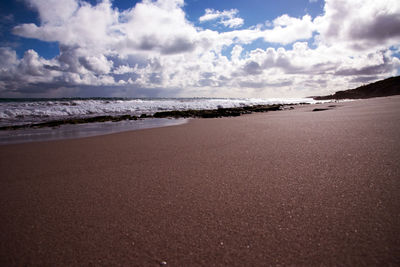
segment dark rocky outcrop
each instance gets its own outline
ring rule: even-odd
[[[330,108],[316,108],[311,111],[315,112],[322,111],[330,110]]]
[[[253,106],[249,106],[232,108],[221,108],[210,110],[194,110],[174,111],[170,111],[158,112],[153,115],[153,117],[158,118],[164,118],[168,117],[179,118],[191,118],[189,117],[196,118],[194,117],[201,118],[207,118],[228,117],[232,117],[239,116],[243,114],[249,114],[255,112],[264,112],[280,110],[283,105],[257,105]]]
[[[210,110],[198,110],[168,111],[158,112],[152,115],[143,114],[139,117],[130,115],[110,116],[102,116],[83,118],[74,118],[51,121],[39,123],[7,126],[0,127],[0,130],[13,130],[25,128],[32,128],[55,127],[67,124],[77,124],[112,121],[114,122],[126,120],[135,120],[149,118],[207,118],[230,117],[239,116],[243,114],[249,114],[255,112],[263,112],[274,111],[282,109],[283,105],[257,105],[253,106],[249,106],[233,108],[221,108]]]

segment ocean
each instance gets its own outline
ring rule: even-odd
[[[276,98],[272,99],[252,98],[57,98],[55,99],[0,99],[0,127],[35,124],[57,120],[77,118],[86,118],[100,116],[117,116],[126,115],[139,116],[143,114],[152,115],[157,112],[176,110],[180,111],[192,109],[197,110],[251,106],[255,105],[317,103],[311,98]],[[133,130],[180,124],[185,123],[186,119],[162,119],[151,118],[142,120],[113,122],[93,123],[73,125],[64,125],[54,128],[27,128],[15,130],[0,130],[0,144],[62,139],[91,136]]]

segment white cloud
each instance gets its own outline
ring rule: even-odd
[[[7,92],[26,94],[36,92],[76,93],[79,87],[98,89],[103,88],[103,94],[133,96],[155,93],[159,96],[277,97],[317,95],[358,86],[365,82],[396,75],[400,63],[390,50],[391,46],[400,47],[400,34],[397,26],[400,13],[400,4],[391,0],[378,2],[369,0],[361,1],[326,0],[324,14],[313,19],[309,14],[297,19],[283,14],[267,25],[221,32],[195,27],[186,17],[183,0],[145,0],[122,12],[113,8],[108,0],[93,6],[79,0],[57,1],[29,0],[30,5],[39,13],[40,24],[22,24],[14,27],[14,33],[20,36],[59,43],[60,55],[50,60],[46,60],[32,50],[28,50],[22,58],[17,58],[15,51],[9,48],[0,48],[0,94]],[[238,16],[238,9],[220,11],[208,9],[199,22],[215,21],[231,28],[244,24]],[[246,45],[251,44],[258,39],[275,45],[262,49],[245,50]],[[284,44],[286,48],[277,48],[277,44]]]
[[[400,2],[396,0],[379,1],[369,0],[354,0],[350,1],[326,0],[324,9],[325,13],[314,20],[314,23],[320,35],[319,41],[324,44],[329,45],[341,45],[348,49],[357,50],[373,50],[381,48],[385,48],[400,43]]]
[[[263,36],[265,41],[274,43],[289,44],[295,41],[300,40],[310,39],[315,29],[315,27],[310,16],[308,15],[303,16],[301,19],[291,17],[285,14],[277,18],[273,21],[274,29],[264,31]]]
[[[118,11],[112,9],[111,4],[107,1],[102,2],[95,6],[92,6],[85,2],[79,2],[75,0],[61,1],[51,1],[50,3],[40,0],[28,0],[32,5],[36,7],[41,19],[41,25],[29,24],[25,24],[19,25],[14,28],[14,33],[23,37],[34,38],[45,41],[53,41],[58,42],[62,45],[99,48],[101,42],[101,46],[106,48],[114,43],[113,39],[118,39],[119,34],[118,29],[114,27],[119,25],[119,16]],[[65,8],[66,12],[62,13]]]
[[[78,8],[78,2],[74,0],[65,0],[61,1],[55,0],[27,0],[27,2],[32,8],[37,10],[41,21],[44,24],[48,24],[59,25],[65,23],[73,14]]]
[[[15,66],[17,63],[17,56],[15,51],[9,48],[1,47],[0,48],[0,70],[5,71],[6,71],[11,67]]]
[[[232,28],[236,28],[241,26],[244,24],[244,20],[242,18],[238,17],[237,16],[239,12],[237,9],[226,10],[220,11],[212,9],[206,9],[204,15],[199,18],[199,22],[204,22],[208,21],[217,20],[219,24],[223,24],[226,27]]]
[[[127,12],[121,14],[121,19],[123,22],[114,27],[120,34],[114,48],[128,53],[140,51],[153,52],[158,52],[162,54],[173,54],[191,51],[195,48],[196,29],[186,20],[185,15],[182,9],[183,1],[176,1],[167,0],[155,2],[147,1],[139,3],[132,9]]]
[[[86,69],[98,74],[106,74],[110,72],[112,68],[113,64],[113,62],[108,60],[107,59],[104,55],[100,55],[98,56],[92,56],[82,57],[80,58],[80,62]]]
[[[116,74],[120,74],[118,75],[129,73],[133,73],[135,70],[135,68],[130,67],[127,65],[122,65],[118,67],[119,68],[114,69],[113,73]]]

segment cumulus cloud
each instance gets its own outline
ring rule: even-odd
[[[338,0],[326,0],[323,14],[313,19],[309,14],[297,18],[284,14],[274,19],[267,25],[219,32],[215,30],[197,27],[186,18],[183,0],[143,0],[130,8],[122,11],[112,7],[110,1],[105,0],[94,5],[79,0],[56,1],[26,0],[30,7],[37,11],[40,21],[38,25],[31,23],[17,25],[13,30],[14,35],[59,43],[60,54],[48,61],[32,50],[26,51],[22,58],[18,58],[14,50],[6,47],[0,48],[0,96],[26,94],[37,92],[60,95],[64,94],[124,96],[154,96],[282,97],[323,94],[358,86],[366,81],[372,81],[396,74],[400,66],[400,61],[394,54],[400,43],[399,21],[400,5],[396,0],[381,1],[363,0],[346,1]],[[243,25],[243,20],[238,17],[239,11],[235,9],[222,11],[207,9],[199,22],[214,21],[230,28],[235,28]],[[267,48],[246,49],[246,45],[252,44],[256,40],[264,40]]]
[[[15,51],[9,48],[4,47],[0,47],[0,70],[3,71],[7,71],[9,67],[10,68],[15,66],[17,62],[17,56]]]
[[[390,46],[398,44],[400,41],[399,21],[400,23],[400,2],[395,0],[380,1],[368,0],[338,1],[340,0],[326,0],[324,8],[324,15],[315,18],[314,22],[319,34],[319,40],[322,44],[331,45],[341,45],[346,48],[354,50],[374,50],[378,48],[386,48]]]
[[[199,18],[199,21],[202,22],[217,20],[218,23],[230,28],[236,28],[241,26],[244,24],[244,20],[238,16],[239,11],[236,9],[226,10],[220,11],[212,9],[206,9],[204,15]]]
[[[41,58],[34,50],[27,50],[24,54],[23,58],[17,59],[15,51],[13,51],[7,48],[0,48],[0,61],[2,62],[0,70],[0,91],[14,91],[23,89],[29,84],[46,83],[44,84],[56,82],[57,74],[52,70],[51,66],[54,62]]]
[[[74,0],[66,0],[62,1],[52,0],[27,0],[28,5],[34,9],[37,9],[41,22],[45,24],[58,24],[58,25],[62,24],[69,19],[78,8],[78,3]]]
[[[291,17],[286,14],[276,18],[273,22],[274,29],[264,31],[263,36],[266,42],[276,43],[287,44],[293,43],[294,41],[311,38],[314,31],[315,27],[312,21],[311,16],[307,15],[304,16],[300,19]]]

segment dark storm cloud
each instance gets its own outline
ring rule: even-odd
[[[200,79],[198,82],[199,85],[202,86],[212,86],[216,83],[211,79]]]
[[[368,76],[386,73],[390,72],[393,68],[393,65],[388,62],[387,61],[386,63],[387,59],[383,64],[371,66],[364,67],[359,69],[355,68],[348,68],[339,70],[335,72],[335,75],[344,76],[358,76],[360,75],[365,76],[363,75]]]
[[[79,55],[78,57],[79,51],[78,53],[79,47],[77,46],[69,46],[61,45],[59,46],[60,54],[57,58],[61,65],[64,70],[69,72],[78,73],[79,73],[79,67],[82,65],[79,61]]]
[[[374,41],[382,42],[383,40],[392,38],[400,36],[400,14],[384,14],[376,17],[368,23],[364,24],[356,24],[351,28],[350,33],[351,36],[357,39],[376,40]]]
[[[278,57],[274,58],[269,57],[263,62],[262,67],[262,68],[266,69],[271,68],[278,68],[282,70],[286,73],[288,74],[292,74],[301,73],[305,71],[305,67],[298,67],[294,66],[291,62],[291,59],[289,58],[285,55],[279,55]]]
[[[189,40],[183,37],[181,38],[177,38],[175,39],[171,42],[169,42],[162,47],[161,49],[161,53],[164,54],[168,55],[181,53],[193,51],[195,48],[195,44]]]
[[[263,88],[276,87],[280,87],[289,86],[293,84],[293,81],[285,81],[273,83],[265,82],[255,82],[247,81],[243,81],[239,83],[241,87],[256,88]]]
[[[357,77],[349,81],[352,83],[369,83],[369,82],[378,80],[380,78],[377,76],[360,76],[362,77]]]
[[[166,42],[162,42],[154,35],[146,35],[141,38],[137,47],[139,50],[150,51],[159,51],[163,54],[167,55],[183,53],[193,51],[195,48],[195,44],[185,37],[178,37],[173,39]]]
[[[17,63],[17,56],[15,51],[5,47],[0,47],[0,69],[3,68],[5,69]]]
[[[44,82],[32,83],[26,82],[22,80],[9,80],[5,88],[6,89],[8,93],[12,93],[17,94],[24,95],[32,97],[36,97],[36,95],[45,94],[53,91],[58,89],[59,88],[73,88],[74,86],[70,84],[60,81],[55,81],[51,83]]]
[[[257,75],[261,74],[263,70],[260,65],[256,62],[252,61],[250,61],[246,63],[243,68],[244,73],[248,75]]]

